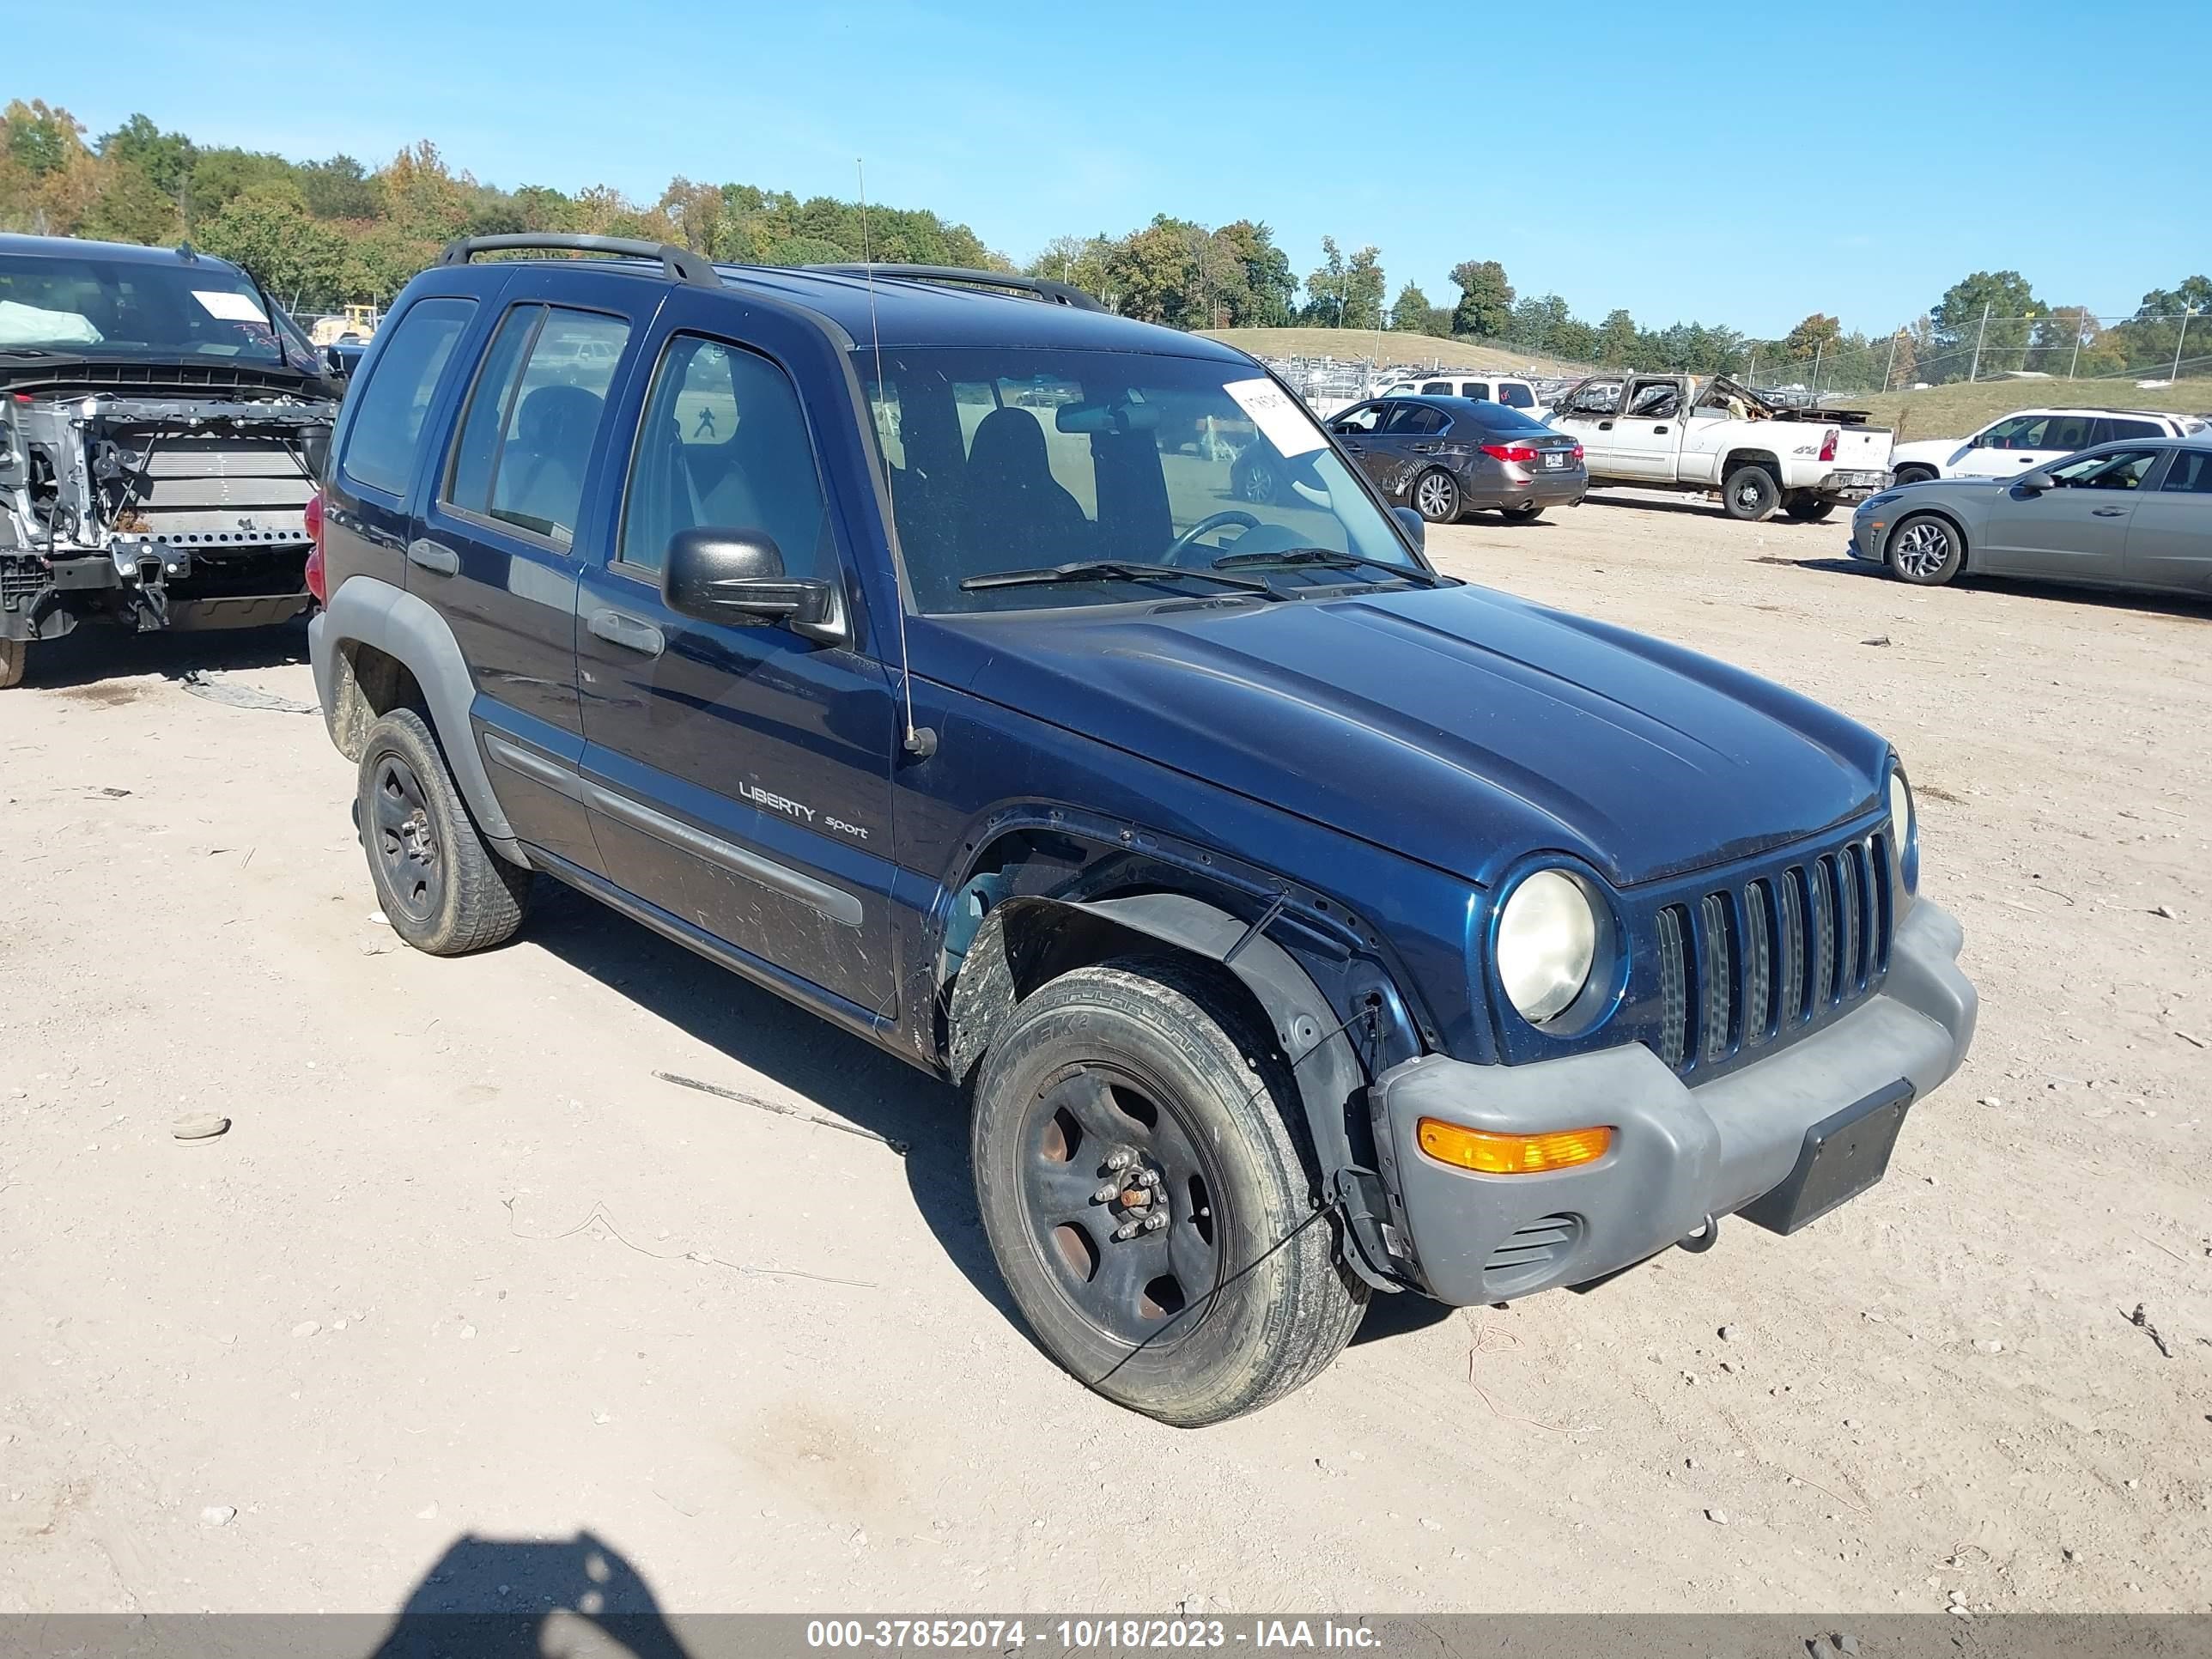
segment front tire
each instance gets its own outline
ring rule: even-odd
[[[1041,1348],[1082,1382],[1112,1401],[1176,1426],[1203,1426],[1254,1410],[1298,1388],[1324,1370],[1355,1333],[1367,1298],[1366,1285],[1337,1262],[1332,1224],[1315,1205],[1296,1088],[1282,1057],[1241,1021],[1219,987],[1176,960],[1133,957],[1068,973],[1030,994],[984,1058],[976,1080],[971,1139],[979,1208],[997,1264]]]
[[[1723,481],[1723,497],[1724,509],[1729,517],[1746,522],[1764,522],[1772,516],[1780,501],[1780,484],[1773,473],[1762,465],[1752,464],[1738,467]]]
[[[1908,517],[1892,529],[1886,547],[1887,561],[1893,574],[1911,585],[1928,586],[1942,586],[1951,580],[1963,566],[1966,550],[1962,536],[1948,520],[1929,513]]]
[[[1900,487],[1905,485],[1934,481],[1938,475],[1934,469],[1922,465],[1905,465],[1895,469],[1891,480],[1892,487]]]
[[[1449,472],[1433,468],[1416,477],[1411,493],[1412,502],[1425,521],[1433,524],[1447,524],[1455,521],[1462,513],[1462,496],[1458,484]]]
[[[516,931],[527,911],[532,875],[497,854],[483,838],[454,786],[434,736],[420,714],[401,708],[384,715],[371,728],[359,767],[356,818],[380,907],[392,928],[408,944],[431,955],[457,956],[500,945]]]
[[[25,676],[29,641],[17,639],[0,639],[0,690],[12,689],[19,684]]]

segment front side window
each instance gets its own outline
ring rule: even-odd
[[[1438,380],[1424,383],[1420,388],[1421,393],[1425,395],[1450,395],[1453,390],[1449,382]]]
[[[424,417],[455,343],[471,319],[477,302],[468,298],[441,297],[419,300],[393,325],[372,374],[349,393],[351,424],[340,467],[346,479],[398,497],[407,490]]]
[[[828,574],[835,561],[818,471],[798,396],[787,374],[772,361],[731,343],[680,333],[664,349],[641,424],[626,496],[619,551],[622,564],[656,574],[665,567],[667,544],[678,531],[708,526],[763,532],[775,543],[788,575],[811,578]]]
[[[930,614],[1112,603],[1265,597],[1253,590],[1431,580],[1391,521],[1300,404],[1248,365],[1200,356],[1018,347],[885,347],[879,373],[872,349],[854,355],[884,459],[911,603]],[[1343,417],[1363,428],[1393,405],[1365,404]],[[1114,566],[1171,566],[1168,574],[1115,574]],[[1040,581],[1064,565],[1073,572]]]
[[[2155,464],[2161,452],[2154,448],[2137,448],[2087,456],[2051,469],[2051,476],[2063,485],[2072,488],[2118,490],[2136,490]]]
[[[1470,381],[1462,383],[1460,395],[1471,400],[1486,401],[1491,398],[1491,388],[1487,383]]]
[[[1364,405],[1340,414],[1332,423],[1333,429],[1340,433],[1356,434],[1371,434],[1379,430],[1391,406],[1387,404],[1377,403]]]
[[[2040,434],[2045,417],[2021,415],[2002,421],[1986,430],[1980,440],[1982,447],[2004,450],[2033,447],[2028,441],[2031,434]]]
[[[1616,380],[1587,382],[1571,395],[1564,412],[1588,416],[1616,416],[1620,410],[1623,383]]]
[[[504,318],[472,391],[453,460],[445,499],[458,509],[540,535],[565,548],[572,544],[586,479],[604,418],[608,389],[630,330],[625,319],[535,305],[515,307]]]

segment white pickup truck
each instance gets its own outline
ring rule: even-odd
[[[1869,425],[1863,411],[1782,407],[1727,377],[1614,374],[1587,378],[1560,397],[1548,423],[1583,441],[1592,484],[1625,484],[1717,493],[1729,517],[1763,521],[1779,510],[1793,519],[1809,522],[1826,517],[1836,505],[1862,500],[1887,486],[1893,434]]]

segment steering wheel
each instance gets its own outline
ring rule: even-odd
[[[1255,516],[1241,509],[1231,508],[1214,513],[1203,519],[1176,539],[1162,556],[1162,563],[1173,564],[1183,563],[1183,556],[1205,535],[1226,526],[1237,525],[1247,530],[1258,528],[1261,521]]]

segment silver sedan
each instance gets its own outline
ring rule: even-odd
[[[1853,516],[1850,556],[1886,566],[1899,579],[1922,586],[1945,584],[1961,571],[2079,584],[2212,595],[2212,434],[2188,438],[2131,441],[2102,445],[2021,476],[2000,479],[1960,478],[1915,483],[1881,492],[1863,503]]]

